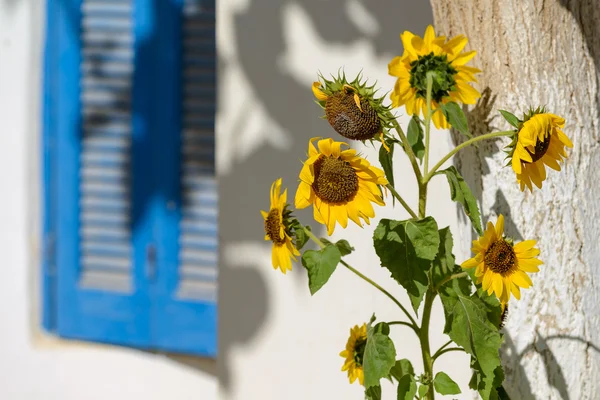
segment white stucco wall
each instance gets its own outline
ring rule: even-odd
[[[361,69],[366,77],[379,81],[383,94],[392,88],[394,79],[387,75],[387,63],[402,51],[399,34],[406,29],[422,34],[432,17],[428,2],[399,1],[391,2],[363,1],[287,1],[225,0],[218,3],[218,44],[220,61],[217,159],[220,189],[220,230],[221,236],[219,370],[221,398],[230,400],[263,399],[363,399],[359,384],[349,385],[347,378],[340,370],[343,359],[337,354],[344,348],[350,326],[367,321],[373,310],[383,320],[401,319],[401,313],[391,301],[340,266],[327,285],[312,298],[308,291],[306,273],[299,263],[286,276],[272,269],[269,243],[264,242],[260,209],[268,209],[268,192],[272,181],[281,176],[292,204],[301,165],[310,138],[318,135],[342,140],[321,117],[322,111],[314,104],[310,86],[319,70],[326,75],[343,67],[350,78]],[[359,249],[346,260],[395,294],[410,308],[405,291],[389,278],[389,273],[381,267],[371,246],[373,230],[381,217],[404,219],[408,217],[404,209],[387,207],[376,211],[377,217],[363,230],[352,224],[347,230],[336,228],[334,239],[345,238]],[[429,212],[438,219],[440,227],[450,225],[456,235],[457,211],[450,201],[446,181],[431,186]],[[406,328],[393,327],[398,356],[410,358],[418,371],[422,371],[420,349],[413,333]],[[463,354],[451,353],[439,359],[435,367],[446,370],[465,390],[469,379],[468,358]],[[417,190],[410,165],[397,150],[396,179],[400,191],[416,209]],[[433,132],[431,160],[437,160],[450,148],[448,132]],[[432,328],[432,348],[436,349],[448,339],[442,333],[441,305],[436,303]],[[459,260],[467,254],[470,237],[455,237]],[[377,152],[361,145],[359,150],[378,166]],[[303,221],[318,229],[310,210],[297,213]],[[395,391],[384,384],[384,399],[396,399]],[[402,125],[406,126],[408,119],[400,109]],[[471,398],[470,393],[452,398]]]
[[[270,267],[269,245],[263,242],[259,209],[268,207],[268,190],[272,181],[281,175],[292,194],[309,137],[322,135],[335,137],[313,102],[310,87],[317,69],[329,74],[343,65],[350,76],[362,68],[366,76],[379,81],[385,93],[394,82],[387,74],[387,62],[402,50],[398,34],[406,28],[421,33],[432,18],[428,3],[405,0],[384,5],[372,0],[303,1],[225,0],[218,2],[218,40],[220,63],[218,133],[218,165],[221,188],[220,345],[218,367],[207,361],[169,357],[120,348],[60,341],[42,333],[39,328],[39,230],[40,226],[39,127],[40,74],[43,24],[42,0],[0,0],[0,234],[1,264],[0,295],[0,399],[14,400],[147,399],[270,399],[363,398],[359,385],[349,385],[340,368],[343,360],[337,354],[343,349],[350,326],[367,320],[374,309],[380,319],[399,319],[400,312],[384,297],[341,268],[326,287],[312,299],[308,292],[305,273],[299,264],[286,277]],[[379,217],[406,218],[402,209],[381,208],[371,227],[337,230],[334,238],[346,238],[360,249],[348,258],[349,262],[375,279],[409,305],[403,290],[388,278],[368,244]],[[457,258],[465,257],[469,237],[458,236],[456,207],[449,202],[445,184],[431,187],[430,211],[442,226],[451,225],[455,236]],[[436,367],[447,371],[465,389],[470,376],[467,357],[453,353],[440,359]],[[408,357],[421,370],[418,343],[406,328],[393,329],[399,357]],[[399,159],[396,165],[396,178],[405,197],[414,205],[417,191],[407,161]],[[433,132],[432,161],[446,152],[451,142],[445,132]],[[434,319],[432,349],[443,343],[441,319]],[[366,157],[376,162],[375,151],[361,147]],[[389,387],[384,385],[385,398],[395,398]],[[310,213],[302,212],[298,214],[308,223]],[[433,315],[442,314],[438,303]]]
[[[39,329],[39,301],[37,279],[39,271],[39,163],[40,159],[39,128],[40,62],[43,25],[42,0],[0,0],[0,185],[2,192],[0,199],[0,332],[0,400],[43,400],[144,399],[148,400],[181,399],[216,399],[215,363],[195,359],[175,358],[115,347],[61,342],[41,333]]]

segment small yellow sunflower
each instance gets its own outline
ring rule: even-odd
[[[511,292],[516,299],[520,299],[520,288],[529,288],[533,284],[527,273],[534,273],[539,271],[538,266],[544,263],[537,258],[540,251],[534,247],[536,240],[527,240],[514,245],[512,240],[505,238],[503,234],[504,226],[504,216],[500,214],[495,227],[490,221],[483,236],[473,242],[472,250],[476,256],[462,263],[462,268],[476,268],[475,273],[478,284],[482,284],[482,289],[487,291],[490,296],[493,291],[504,307],[509,302]]]
[[[281,188],[282,180],[280,177],[272,184],[270,192],[270,212],[260,211],[264,219],[265,235],[265,240],[269,240],[273,243],[272,250],[272,264],[274,269],[279,268],[285,275],[288,270],[292,270],[292,260],[297,261],[296,256],[300,255],[299,251],[297,250],[292,241],[289,226],[291,211],[287,210],[287,188],[281,195]]]
[[[433,72],[432,102],[431,107],[435,112],[441,105],[452,101],[464,104],[474,104],[481,94],[468,83],[477,81],[473,74],[481,72],[479,69],[464,65],[476,55],[476,51],[462,52],[468,41],[464,35],[457,36],[447,42],[445,36],[436,37],[433,26],[428,25],[423,39],[408,31],[401,34],[401,38],[404,48],[404,55],[395,57],[388,65],[389,74],[398,78],[391,94],[392,106],[397,107],[405,105],[408,115],[426,114],[427,72]],[[441,110],[433,113],[432,119],[436,127],[447,129],[449,125]]]
[[[362,386],[364,383],[364,376],[363,365],[364,353],[367,341],[367,328],[365,323],[361,326],[356,325],[350,329],[350,336],[348,339],[345,350],[340,353],[341,357],[345,358],[345,361],[342,367],[342,371],[347,371],[349,380],[351,384],[357,379]]]
[[[318,141],[318,152],[312,141],[320,138],[314,138],[309,141],[308,152],[308,158],[300,173],[300,183],[295,196],[295,205],[299,210],[314,205],[314,219],[318,222],[327,226],[329,236],[333,233],[337,221],[345,229],[349,218],[357,224],[362,227],[361,218],[368,224],[375,215],[371,202],[383,206],[384,203],[379,185],[387,185],[387,181],[382,170],[373,166],[365,159],[358,156],[355,149],[341,150],[342,145],[348,145],[342,142],[336,142],[331,139],[322,139]]]
[[[556,115],[543,112],[545,110],[537,109],[524,116],[524,122],[520,123],[520,128],[510,146],[509,157],[512,157],[512,166],[522,191],[527,187],[533,192],[532,182],[541,189],[542,183],[546,178],[546,166],[558,171],[562,170],[559,164],[567,157],[565,147],[573,148],[573,143],[562,130],[566,120]]]
[[[374,86],[367,86],[366,80],[362,82],[360,73],[352,82],[347,82],[345,74],[328,80],[320,76],[321,81],[313,82],[312,89],[318,103],[325,111],[325,116],[329,123],[336,132],[347,139],[363,141],[370,140],[379,137],[385,145],[383,138],[391,126],[391,122],[394,118],[389,107],[383,105],[384,97],[376,98]]]

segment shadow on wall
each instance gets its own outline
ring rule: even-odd
[[[582,338],[563,335],[552,335],[544,338],[536,331],[536,337],[522,352],[518,352],[511,337],[505,332],[505,343],[501,351],[503,360],[503,364],[511,378],[510,382],[505,382],[504,388],[512,398],[527,399],[535,399],[523,365],[523,360],[532,356],[532,353],[537,353],[542,357],[548,384],[554,387],[563,400],[569,400],[567,383],[563,371],[549,345],[550,340],[567,340],[580,342],[586,344],[588,350],[599,352],[598,347]],[[594,0],[559,0],[561,5],[571,13],[578,24],[583,35],[596,67],[596,85],[600,88],[600,24],[600,10]],[[485,142],[476,148],[472,147],[461,152],[455,159],[456,168],[460,171],[471,188],[480,205],[482,201],[483,185],[483,177],[491,172],[487,160],[503,149],[495,142]],[[496,129],[492,124],[492,118],[490,114],[494,107],[495,97],[487,87],[482,93],[482,97],[475,107],[466,114],[474,137]],[[512,221],[510,207],[502,191],[498,190],[495,197],[495,201],[491,208],[496,215],[501,213],[505,215],[505,233],[520,241],[524,239]],[[456,132],[452,132],[455,145],[465,140]],[[462,210],[458,209],[459,219],[465,220]],[[589,134],[597,135],[598,130],[596,126]],[[482,215],[483,222],[489,219],[489,215]],[[592,136],[593,141],[599,142],[600,137]],[[600,119],[600,107],[597,111]],[[472,239],[477,238],[474,233]]]
[[[271,182],[282,176],[284,187],[289,187],[288,202],[292,203],[301,162],[306,153],[310,137],[331,135],[326,123],[318,118],[322,111],[315,104],[309,85],[299,81],[280,67],[279,58],[289,50],[290,43],[285,40],[283,19],[285,8],[291,5],[301,7],[310,18],[317,35],[328,45],[351,44],[359,40],[370,40],[376,54],[401,54],[402,49],[399,34],[404,30],[423,31],[423,21],[432,21],[432,13],[428,2],[399,1],[382,3],[375,0],[311,0],[299,2],[292,1],[250,0],[248,6],[234,18],[236,57],[245,78],[256,98],[250,101],[259,103],[271,119],[290,133],[292,146],[285,151],[266,146],[257,150],[242,162],[235,165],[230,173],[219,175],[220,224],[219,309],[219,363],[218,371],[221,387],[226,390],[233,386],[229,354],[233,347],[250,344],[266,321],[269,310],[268,288],[258,269],[271,270],[271,265],[258,265],[250,259],[234,265],[228,258],[227,249],[236,244],[252,242],[259,245],[263,243],[262,220],[259,210],[268,208],[268,194]],[[363,6],[378,23],[378,33],[366,37],[348,10],[355,2]],[[309,208],[295,213],[303,220],[308,221],[313,217]],[[221,58],[219,66],[220,80],[231,66]],[[299,281],[305,275],[301,267],[295,267],[291,274]],[[228,140],[237,140],[236,133],[232,132]],[[242,119],[238,126],[242,126],[247,122]],[[220,131],[218,141],[225,136]]]

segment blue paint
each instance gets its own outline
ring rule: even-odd
[[[42,277],[42,326],[49,331],[54,331],[56,327],[56,271],[55,248],[55,204],[53,200],[55,196],[56,175],[52,157],[56,149],[54,132],[55,128],[55,121],[57,84],[56,77],[57,42],[56,37],[56,9],[54,1],[49,1],[46,10],[46,45],[44,50],[43,109],[42,152],[43,156],[41,176],[43,177],[42,195],[44,199],[42,206],[42,263],[41,267]]]
[[[215,281],[217,245],[217,208],[214,160],[214,124],[216,63],[214,21],[214,0],[202,2],[202,30],[193,28],[183,33],[183,5],[181,0],[133,0],[133,60],[134,66],[130,130],[110,123],[83,130],[81,95],[82,77],[81,0],[47,0],[48,19],[44,65],[43,229],[44,255],[42,263],[44,302],[42,324],[46,329],[64,337],[214,357],[217,349],[217,307],[215,302],[180,297],[181,285],[193,280],[210,283]],[[81,173],[82,140],[85,135],[97,135],[106,138],[131,137],[131,163],[123,165],[113,157],[123,150],[105,142],[86,145],[86,149],[102,156],[86,165],[102,168],[130,168],[131,210],[122,205],[123,193],[108,188],[118,180],[110,175],[90,178],[99,188],[86,190],[86,194],[116,202],[86,207],[87,211],[101,213],[84,219],[100,229],[125,226],[121,222],[101,215],[125,216],[130,213],[130,233],[123,234],[109,230],[90,233],[91,242],[85,245],[86,255],[100,258],[84,263],[98,271],[131,271],[131,290],[101,290],[82,285],[80,199]],[[184,123],[187,129],[201,129],[202,136],[187,144],[201,147],[196,156],[199,166],[193,166],[194,173],[207,178],[186,187],[194,192],[199,208],[191,210],[182,195],[184,163],[181,151],[184,112],[195,112],[196,118]],[[183,107],[183,69],[202,66],[203,72],[191,80],[204,85],[193,95],[202,105]],[[186,33],[209,41],[195,50],[201,50],[202,56],[184,61],[183,37]],[[112,11],[108,10],[92,22],[98,26],[118,30],[123,29],[112,20]],[[206,268],[208,272],[181,272],[179,263],[188,260]],[[128,61],[121,56],[105,54],[100,50],[95,58],[97,62]],[[112,256],[125,259],[130,256],[130,270],[107,262]],[[204,252],[199,256],[181,258],[182,245],[187,249]],[[100,82],[87,82],[86,89],[113,90]],[[183,232],[205,237],[181,244]],[[93,104],[115,106],[114,102],[98,99]],[[110,115],[111,121],[129,122],[127,118]],[[120,76],[119,72],[102,71],[104,77]],[[183,217],[193,220],[193,225],[181,226]],[[122,247],[130,242],[131,253]]]
[[[120,293],[107,290],[90,289],[81,285],[80,267],[80,188],[80,158],[82,147],[82,109],[80,101],[81,58],[81,0],[50,1],[58,10],[55,16],[56,44],[60,56],[53,60],[57,64],[56,121],[54,135],[57,139],[56,157],[57,163],[56,185],[57,222],[56,227],[57,271],[57,333],[64,337],[74,338],[147,348],[150,344],[149,323],[150,310],[147,292],[137,279],[132,293]]]

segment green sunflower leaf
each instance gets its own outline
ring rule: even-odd
[[[311,231],[311,230],[310,226],[303,226],[298,223],[299,226],[295,227],[294,228],[295,245],[298,250],[302,249],[309,239],[309,237],[304,229],[305,228]]]
[[[453,243],[453,239],[449,227],[442,228],[438,232],[440,240],[438,253],[432,264],[432,271],[433,283],[437,286],[442,281],[455,273],[455,259],[452,253]]]
[[[417,392],[417,385],[415,379],[412,375],[407,374],[402,377],[398,383],[397,392],[397,400],[413,400]]]
[[[382,167],[384,171],[386,178],[391,185],[394,186],[393,161],[394,143],[395,142],[385,139],[387,146],[389,146],[390,151],[388,152],[382,144],[379,150],[379,160]]]
[[[453,102],[450,102],[445,104],[441,104],[441,108],[444,115],[448,121],[451,126],[467,137],[472,138],[472,136],[469,132],[467,120],[465,115],[461,107],[457,103]]]
[[[341,259],[341,254],[339,249],[334,245],[331,244],[318,251],[312,250],[306,250],[302,256],[302,263],[308,272],[310,295],[314,295],[319,289],[325,285],[336,268]]]
[[[439,292],[446,316],[446,322],[445,331],[455,343],[464,348],[466,352],[472,355],[472,367],[478,374],[476,379],[471,381],[483,398],[488,400],[493,389],[503,381],[497,382],[497,369],[501,368],[499,350],[502,343],[502,338],[496,325],[489,321],[489,314],[488,305],[475,293],[469,296],[468,289],[464,285],[465,279],[458,279],[451,281],[452,285],[445,285]]]
[[[506,121],[511,125],[517,129],[519,128],[519,124],[520,122],[518,118],[513,114],[507,111],[503,110],[499,110],[499,111]]]
[[[396,360],[395,364],[390,371],[390,373],[396,380],[400,381],[404,375],[414,375],[414,371],[411,362],[407,359]]]
[[[365,400],[381,400],[382,393],[381,388],[381,386],[377,385],[378,386],[373,386],[365,390]]]
[[[474,371],[469,386],[472,389],[478,391],[483,400],[501,400],[510,399],[504,390],[501,385],[504,379],[504,374],[502,366],[498,366],[495,370],[493,375],[483,375],[483,374],[477,360],[471,359],[471,366]]]
[[[399,221],[382,219],[374,233],[374,248],[381,261],[381,265],[389,270],[393,278],[406,289],[411,300],[413,308],[417,310],[427,289],[429,283],[427,273],[431,266],[431,261],[435,259],[438,251],[440,239],[436,222],[431,216],[420,220],[412,220]]]
[[[444,174],[446,175],[450,188],[451,194],[451,199],[459,203],[463,206],[466,215],[471,221],[476,232],[481,236],[483,235],[480,212],[475,198],[471,190],[468,185],[455,167],[453,166],[446,169],[436,172],[435,175]]]
[[[459,387],[446,373],[442,372],[438,372],[435,377],[433,383],[435,390],[439,393],[443,395],[451,395],[460,394],[461,392]]]
[[[417,116],[413,116],[410,121],[408,126],[407,133],[407,140],[409,144],[412,148],[417,158],[422,162],[425,153],[424,136],[423,129],[421,125],[420,120]]]
[[[386,323],[382,322],[373,327],[369,326],[367,330],[367,342],[365,348],[363,361],[364,381],[364,385],[367,389],[374,386],[378,386],[381,379],[389,376],[391,368],[395,365],[395,361],[396,353],[394,345],[392,341],[389,337],[389,327]]]
[[[328,244],[334,245],[337,247],[340,252],[342,257],[348,255],[354,251],[355,249],[350,244],[347,240],[343,239],[340,240],[335,243],[333,243],[327,239],[326,238],[322,238],[320,239],[323,243]]]
[[[419,399],[421,399],[425,398],[430,389],[429,385],[420,385],[418,389],[418,395]]]

